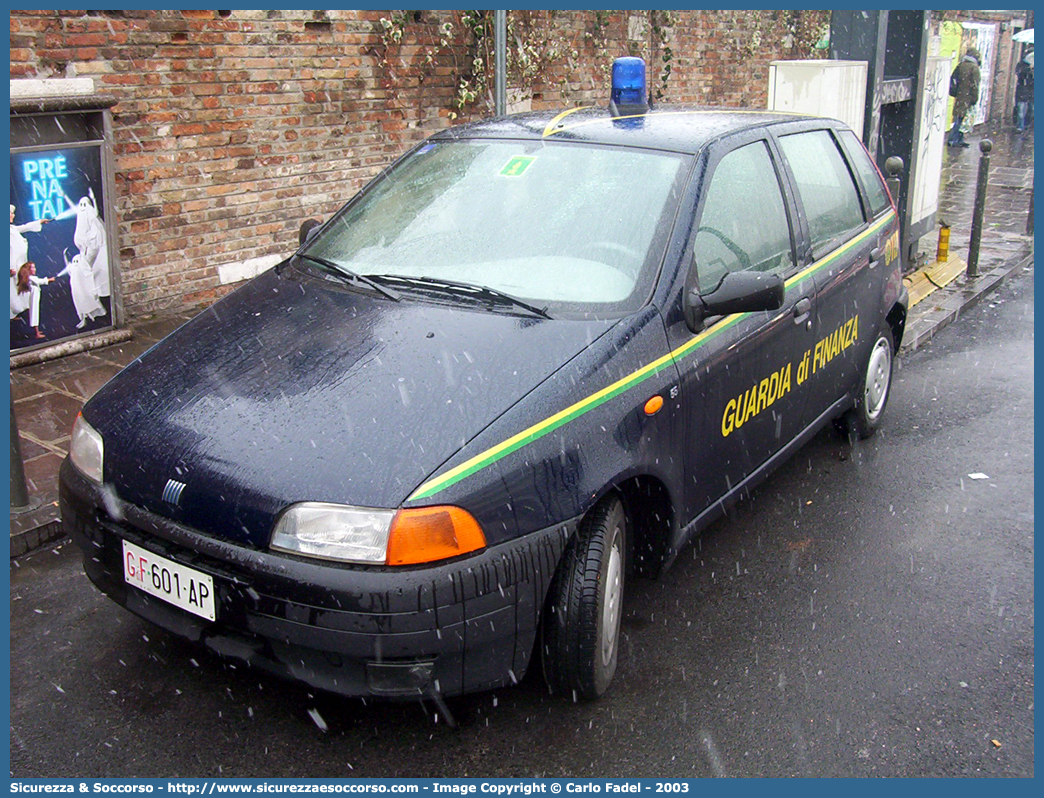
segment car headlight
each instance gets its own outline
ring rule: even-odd
[[[300,503],[292,506],[282,514],[276,524],[271,541],[271,548],[307,556],[363,563],[381,563],[385,561],[388,536],[394,511],[352,507],[322,503]]]
[[[486,547],[485,537],[476,520],[466,511],[458,507],[444,506],[391,510],[352,507],[334,504],[306,502],[290,506],[276,522],[270,545],[272,549],[317,558],[364,564],[410,565],[435,561],[462,555]]]
[[[100,484],[103,480],[103,470],[104,448],[101,435],[83,419],[82,414],[77,416],[73,429],[69,452],[70,460],[85,476]]]

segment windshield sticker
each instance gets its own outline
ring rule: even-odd
[[[429,152],[435,148],[435,144],[431,143],[432,144],[427,144],[416,151],[415,155],[423,154]]]
[[[499,174],[502,176],[515,177],[521,176],[529,167],[536,158],[536,156],[521,156],[513,156],[502,169]]]

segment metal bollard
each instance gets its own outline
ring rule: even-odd
[[[887,174],[886,184],[894,203],[898,208],[899,204],[900,174],[905,166],[902,158],[898,156],[890,156],[885,163],[885,170]]]
[[[26,486],[17,427],[12,396],[10,402],[10,511],[16,513],[26,511],[32,507]]]
[[[946,262],[949,258],[950,226],[944,221],[940,221],[940,226],[938,239],[937,254],[936,260],[940,262]]]
[[[978,276],[978,262],[981,239],[990,161],[989,154],[993,147],[991,139],[983,139],[979,145],[981,153],[973,214],[968,264],[966,273],[967,277],[974,278]]]

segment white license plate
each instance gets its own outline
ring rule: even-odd
[[[215,593],[212,577],[150,552],[123,540],[123,568],[125,582],[182,609],[211,621],[215,621]]]

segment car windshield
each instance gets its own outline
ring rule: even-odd
[[[308,257],[321,259],[361,275],[409,278],[425,291],[438,290],[437,280],[486,287],[558,314],[619,313],[638,309],[647,299],[657,275],[684,171],[685,157],[671,153],[584,144],[478,139],[428,143],[404,159],[350,204],[304,250]]]

